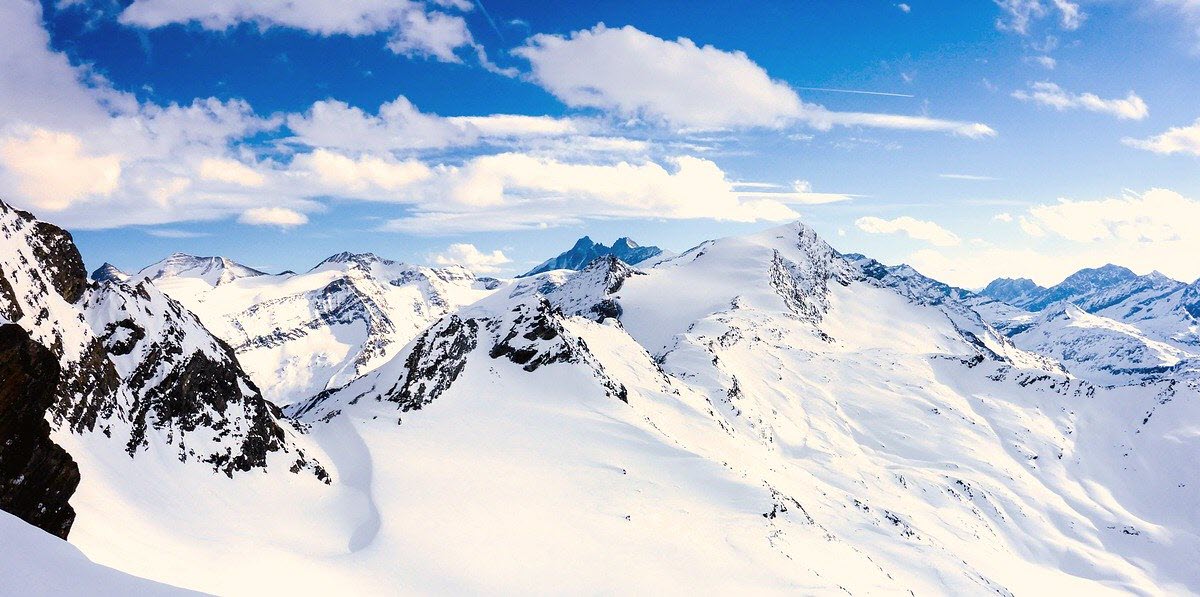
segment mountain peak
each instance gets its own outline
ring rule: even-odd
[[[356,265],[360,267],[371,267],[369,266],[376,263],[391,264],[395,262],[380,257],[373,252],[356,253],[347,251],[343,251],[330,256],[323,260],[308,271],[314,271],[324,266],[331,265],[345,264]]]
[[[137,272],[136,277],[157,280],[168,278],[188,278],[199,279],[213,286],[230,282],[236,279],[267,275],[263,272],[241,264],[222,256],[198,256],[176,251],[164,259]]]
[[[653,246],[642,246],[627,237],[621,237],[610,247],[594,241],[588,236],[584,236],[577,240],[571,249],[539,265],[519,277],[526,277],[557,269],[582,270],[598,258],[607,255],[612,255],[628,264],[637,264],[662,254],[664,250]]]
[[[129,275],[110,263],[106,262],[92,272],[91,277],[92,280],[103,283],[108,282],[122,282],[129,279]]]
[[[619,248],[627,250],[632,250],[638,248],[640,245],[628,237],[619,237],[613,244],[613,249],[615,250]]]
[[[1014,306],[1022,307],[1035,299],[1047,289],[1027,278],[999,278],[989,283],[979,294]]]

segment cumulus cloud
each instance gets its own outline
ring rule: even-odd
[[[444,252],[429,255],[429,261],[436,265],[443,266],[459,265],[478,273],[489,274],[498,272],[504,264],[512,262],[501,250],[494,250],[489,253],[481,251],[472,244],[466,243],[456,243],[448,246]]]
[[[1024,101],[1030,101],[1043,105],[1052,107],[1059,111],[1070,109],[1082,109],[1094,112],[1108,114],[1121,119],[1142,120],[1149,115],[1147,104],[1131,90],[1124,99],[1104,99],[1092,93],[1077,94],[1069,92],[1052,82],[1045,81],[1031,84],[1029,91],[1018,90],[1011,93],[1014,98]]]
[[[625,118],[664,124],[680,129],[705,130],[750,127],[781,127],[801,123],[827,130],[834,125],[949,132],[975,138],[995,134],[987,125],[941,120],[920,116],[836,112],[803,101],[792,87],[772,77],[743,52],[722,50],[709,45],[701,46],[689,39],[665,40],[628,26],[614,29],[600,24],[591,29],[564,35],[537,34],[512,53],[529,61],[532,70],[530,78],[570,107],[598,109]]]
[[[221,31],[245,22],[253,23],[262,28],[277,27],[293,28],[319,35],[339,35],[360,36],[389,32],[388,47],[398,54],[433,58],[447,62],[461,62],[457,50],[477,47],[462,16],[429,9],[424,3],[408,0],[358,0],[333,7],[323,0],[208,0],[201,2],[182,2],[175,0],[135,0],[120,13],[120,22],[149,29],[177,23],[195,23],[207,29]],[[472,5],[466,1],[441,5],[462,11],[471,9]]]
[[[14,179],[11,183],[15,190],[38,208],[54,211],[65,209],[75,202],[94,196],[108,196],[116,190],[121,172],[120,158],[115,155],[88,155],[84,153],[82,141],[74,135],[37,128],[20,135],[0,139],[0,162],[7,172],[3,174]]]
[[[575,224],[586,218],[718,219],[744,222],[789,220],[799,217],[793,206],[847,200],[848,195],[815,192],[807,185],[758,189],[739,188],[714,161],[681,154],[703,149],[609,134],[615,126],[609,120],[499,114],[447,117],[422,112],[402,96],[372,112],[333,100],[318,102],[301,114],[260,117],[245,100],[204,98],[185,104],[161,105],[118,91],[84,67],[73,67],[63,54],[51,50],[37,1],[0,2],[0,195],[17,205],[54,212],[55,223],[78,229],[165,225],[180,222],[237,218],[244,223],[285,227],[301,225],[326,196],[392,202],[403,206],[404,216],[385,224],[388,229],[434,234]],[[183,7],[153,0],[137,0],[144,22],[178,22],[186,12],[204,15],[185,19],[213,29],[256,18],[254,10],[279,11],[260,25],[305,27],[309,2],[260,3],[246,15],[233,10],[243,5],[233,0]],[[381,26],[339,15],[317,32],[354,34]],[[448,152],[437,160],[412,153],[468,146],[479,151]],[[282,151],[263,153],[263,137],[282,142]],[[501,153],[487,153],[489,143],[506,146]],[[728,63],[758,68],[743,57]],[[151,17],[155,6],[167,12]],[[706,53],[693,45],[688,51]]]
[[[1059,25],[1062,29],[1070,31],[1078,29],[1086,18],[1086,14],[1082,12],[1078,3],[1067,0],[1051,0],[1047,2],[1040,0],[994,0],[1002,12],[1002,16],[996,20],[997,29],[1010,31],[1023,35],[1028,34],[1031,26],[1034,22],[1055,14]]]
[[[677,126],[697,128],[717,128],[741,126],[777,126],[800,115],[803,108],[799,96],[784,83],[774,80],[742,52],[727,52],[708,45],[701,47],[685,37],[672,42],[650,35],[630,26],[614,29],[601,24],[589,30],[577,31],[568,36],[536,34],[513,52],[531,62],[533,80],[570,106],[597,108],[627,117],[666,121]]]
[[[1185,239],[1200,243],[1200,202],[1187,198],[1176,192],[1162,189],[1154,189],[1142,194],[1130,193],[1118,198],[1111,198],[1095,201],[1080,201],[1064,199],[1054,204],[1035,206],[1028,210],[1029,219],[1041,229],[1075,242],[1112,241],[1143,243],[1169,242]]]
[[[308,220],[307,216],[302,213],[290,209],[279,207],[260,207],[248,209],[239,216],[238,221],[243,224],[276,226],[283,228],[288,228],[306,224]]]
[[[1200,118],[1188,126],[1172,127],[1160,134],[1144,139],[1126,138],[1121,141],[1132,147],[1166,155],[1180,153],[1200,156]]]
[[[873,234],[888,234],[903,233],[911,238],[928,242],[937,246],[953,246],[961,244],[961,240],[958,236],[933,222],[920,220],[907,216],[903,216],[888,220],[876,217],[863,217],[856,220],[855,224],[860,230]]]

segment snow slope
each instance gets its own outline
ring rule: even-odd
[[[4,562],[2,592],[11,595],[35,596],[40,595],[94,595],[98,596],[143,595],[187,595],[193,592],[143,579],[92,563],[75,547],[19,520],[8,513],[0,511],[0,535],[5,539],[0,542],[0,562]]]

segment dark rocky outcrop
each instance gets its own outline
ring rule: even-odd
[[[47,410],[53,405],[60,372],[58,360],[52,352],[33,341],[25,330],[15,324],[0,325],[0,439],[0,508],[60,538],[66,538],[75,519],[75,512],[68,502],[80,481],[79,468],[69,454],[50,439],[50,427],[45,418]]]
[[[69,233],[61,228],[48,223],[39,221],[34,225],[35,235],[42,242],[32,245],[34,255],[45,268],[44,273],[48,276],[52,286],[68,303],[75,303],[80,299],[88,285],[87,274],[82,258]],[[27,216],[32,217],[29,213],[20,212]]]

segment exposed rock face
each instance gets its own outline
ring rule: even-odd
[[[40,243],[32,245],[33,252],[38,261],[46,266],[44,270],[55,290],[69,303],[75,303],[81,298],[87,286],[87,274],[81,257],[70,234],[61,228],[41,221],[34,223],[34,235],[40,239]],[[26,212],[17,212],[28,218],[33,217]]]
[[[33,341],[25,330],[14,324],[0,325],[0,439],[0,508],[52,534],[65,539],[75,519],[75,513],[68,501],[81,479],[77,465],[68,453],[50,439],[50,427],[44,416],[54,402],[60,370],[57,358],[49,350]]]
[[[606,255],[597,258],[581,271],[573,275],[560,285],[547,284],[539,288],[539,292],[545,295],[553,305],[567,315],[578,315],[601,320],[608,318],[619,319],[623,311],[616,296],[627,279],[633,276],[641,276],[645,273],[628,265],[614,255]],[[529,288],[519,287],[513,291],[513,296],[528,292]]]
[[[55,376],[37,376],[49,399],[50,424],[80,434],[96,432],[125,445],[130,458],[145,450],[176,449],[179,461],[200,461],[227,475],[265,465],[270,452],[292,452],[288,466],[325,475],[320,466],[307,460],[299,449],[291,451],[278,409],[264,398],[239,365],[230,347],[210,334],[193,314],[146,282],[131,284],[114,279],[102,284],[89,284],[80,254],[66,231],[34,219],[30,214],[0,204],[0,311],[27,334],[32,342],[45,348],[57,364]],[[206,274],[221,275],[238,269],[222,262],[220,270],[205,270]]]

